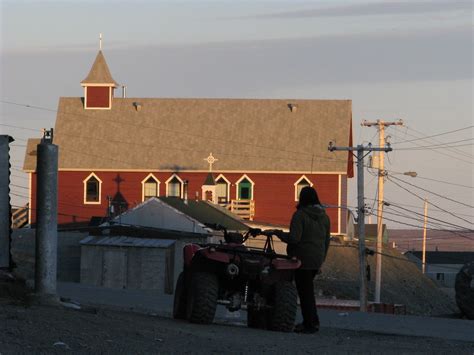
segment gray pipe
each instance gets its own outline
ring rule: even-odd
[[[57,258],[57,182],[58,160],[58,147],[54,144],[44,141],[37,145],[37,223],[36,231],[35,278],[35,294],[56,296]]]
[[[9,151],[9,143],[13,141],[13,138],[7,135],[0,135],[0,268],[10,268],[11,266],[10,250],[11,222],[11,209],[9,191],[10,178]]]

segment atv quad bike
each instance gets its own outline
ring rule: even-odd
[[[175,293],[174,302],[173,317],[177,319],[186,319],[193,323],[208,324],[212,323],[218,304],[224,305],[231,312],[237,311],[245,305],[247,309],[247,323],[250,327],[288,332],[293,330],[297,307],[297,292],[293,283],[294,271],[302,265],[298,259],[277,254],[274,250],[272,237],[276,230],[269,230],[251,229],[243,235],[239,233],[232,233],[218,226],[212,228],[224,230],[224,242],[219,244],[188,244],[183,248],[184,260],[184,268],[178,278]],[[255,237],[259,235],[267,236],[264,248],[256,248],[245,246],[245,242],[250,236]]]

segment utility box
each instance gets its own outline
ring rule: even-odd
[[[110,288],[125,289],[150,289],[161,290],[165,293],[172,294],[174,282],[174,262],[175,240],[128,237],[123,236],[103,237],[89,236],[81,241],[81,258],[80,277],[81,283]]]

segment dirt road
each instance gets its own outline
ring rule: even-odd
[[[323,327],[319,333],[314,335],[303,335],[265,331],[250,329],[241,324],[214,324],[210,326],[199,326],[180,321],[149,315],[136,314],[114,309],[90,309],[86,311],[42,306],[27,307],[13,304],[9,301],[0,299],[0,354],[37,353],[135,353],[223,353],[319,353],[323,354],[346,353],[431,353],[474,354],[474,343],[415,337],[382,335],[377,333],[350,331]]]

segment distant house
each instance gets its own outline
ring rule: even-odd
[[[474,231],[460,230],[435,230],[431,229],[427,230],[426,241],[426,250],[431,251],[451,251],[455,252],[460,251],[467,251],[474,252]],[[423,229],[390,229],[390,242],[395,243],[395,247],[401,251],[422,250],[423,236]]]
[[[446,287],[454,287],[455,279],[457,274],[464,264],[471,261],[474,261],[474,252],[453,252],[429,251],[426,254],[425,274],[441,286]],[[408,259],[414,261],[422,270],[422,251],[409,251],[404,254]]]
[[[243,217],[256,221],[288,225],[302,187],[310,185],[316,187],[323,204],[334,206],[327,209],[332,222],[332,233],[343,234],[346,230],[344,214],[335,206],[346,205],[348,180],[353,174],[352,153],[329,153],[327,147],[330,140],[341,146],[352,145],[352,104],[350,100],[246,99],[207,99],[139,98],[115,97],[114,92],[120,86],[112,77],[102,51],[99,51],[88,75],[81,83],[84,91],[84,97],[61,97],[59,101],[53,142],[59,146],[59,163],[58,220],[60,224],[86,222],[93,216],[106,216],[112,209],[116,215],[152,197],[173,197],[192,200],[208,200],[238,211],[246,211]],[[30,174],[30,222],[36,223],[36,149],[39,139],[29,139],[23,169]],[[212,180],[207,179],[212,169]]]
[[[371,224],[365,223],[365,240],[369,242],[377,242],[378,228],[377,224]],[[352,223],[352,218],[349,219],[347,226],[347,238],[350,240],[359,239],[358,223]],[[382,226],[382,235],[383,243],[386,244],[388,243],[388,232],[387,228],[384,223]]]

